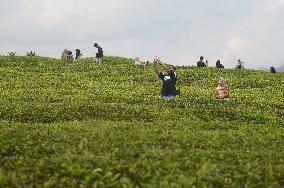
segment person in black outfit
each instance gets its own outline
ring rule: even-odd
[[[78,49],[75,50],[76,53],[75,60],[81,59],[82,57],[81,51]]]
[[[223,68],[225,67],[221,64],[220,60],[217,60],[216,64],[216,68]]]
[[[168,100],[174,99],[177,94],[178,96],[178,93],[176,89],[176,85],[177,77],[176,70],[175,66],[172,65],[168,66],[164,65],[159,59],[160,58],[155,58],[154,63],[154,69],[157,75],[163,82],[161,93],[162,98]],[[160,72],[157,66],[158,64],[162,66],[165,70],[168,73],[166,74]]]
[[[95,61],[99,63],[100,64],[102,64],[104,54],[103,56],[103,49],[96,43],[95,42],[94,47],[98,49],[98,53],[96,53],[96,60],[95,58],[94,63]]]
[[[275,75],[276,71],[274,67],[270,67],[271,74],[272,73],[274,73]]]
[[[197,67],[206,67],[206,65],[203,61],[204,59],[202,55],[200,58],[200,61],[197,62]]]

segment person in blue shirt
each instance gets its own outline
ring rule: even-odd
[[[174,99],[178,93],[176,89],[176,85],[177,77],[176,70],[175,66],[171,65],[167,66],[162,63],[159,59],[160,58],[155,58],[154,63],[154,69],[157,75],[163,82],[161,93],[162,98],[169,100]],[[158,65],[162,66],[166,73],[160,72],[158,68]]]
[[[96,43],[95,42],[94,47],[98,49],[98,53],[96,53],[96,57],[94,61],[95,62],[100,63],[98,64],[102,64],[104,55],[103,54],[103,49]]]

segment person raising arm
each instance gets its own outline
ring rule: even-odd
[[[168,65],[170,66],[165,65],[160,61],[158,57],[157,56],[154,60],[154,68],[155,72],[157,75],[163,82],[161,94],[162,98],[166,99],[167,100],[174,99],[177,94],[176,85],[177,75],[175,71],[176,71],[176,68],[172,65]],[[163,68],[166,72],[166,74],[162,72],[158,69],[158,65],[162,66]]]

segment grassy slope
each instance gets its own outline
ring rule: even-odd
[[[161,83],[156,77],[151,66],[145,69],[132,66],[128,59],[113,57],[106,57],[106,64],[100,67],[92,65],[88,59],[71,64],[65,63],[60,60],[46,58],[10,57],[0,57],[0,130],[0,186],[16,186],[20,185],[76,187],[80,185],[87,186],[120,187],[124,186],[161,187],[189,187],[193,186],[224,187],[261,187],[271,185],[275,187],[284,186],[284,132],[283,128],[284,100],[284,74],[273,75],[262,71],[244,70],[218,70],[211,68],[201,69],[186,67],[178,69],[179,80],[178,84],[183,94],[173,102],[165,102],[159,98]],[[216,101],[212,99],[212,92],[216,86],[216,82],[221,75],[228,79],[231,86],[231,99],[227,101]]]

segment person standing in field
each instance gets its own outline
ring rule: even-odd
[[[27,52],[27,56],[32,57],[36,56],[35,51],[29,51],[31,52]]]
[[[135,66],[139,66],[143,64],[141,63],[139,57],[135,57],[133,61],[133,62]]]
[[[65,50],[63,51],[61,57],[62,59],[66,59],[68,55],[68,51],[69,52],[67,49],[63,49]]]
[[[275,75],[276,71],[274,67],[270,67],[271,74],[272,73],[274,73]]]
[[[225,79],[221,77],[219,81],[218,82],[218,87],[215,89],[214,96],[215,99],[224,99],[229,97],[229,87],[225,80],[223,80]]]
[[[204,58],[205,57],[201,56],[199,61],[197,63],[197,67],[206,67],[206,64],[203,62]]]
[[[98,53],[96,53],[96,58],[94,60],[94,64],[96,62],[100,64],[102,64],[103,60],[103,55],[104,57],[103,53],[103,49],[96,43],[95,42],[94,47],[98,49]]]
[[[243,69],[244,67],[244,62],[240,59],[238,59],[238,63],[236,67],[238,69]]]
[[[75,60],[81,59],[83,55],[82,55],[80,50],[78,49],[76,49],[75,52],[76,52],[75,56]]]
[[[176,73],[176,67],[172,65],[167,66],[162,63],[159,58],[160,57],[156,57],[154,60],[154,68],[155,72],[157,75],[163,82],[161,93],[161,97],[164,99],[169,100],[174,99],[178,93],[176,89],[177,74]],[[166,74],[162,72],[158,69],[158,65],[160,65],[166,72]]]
[[[67,53],[66,60],[70,63],[74,62],[72,61],[74,60],[72,51],[68,51]]]
[[[224,66],[222,65],[220,60],[217,60],[216,64],[216,68],[224,68]]]
[[[151,63],[148,61],[146,61],[145,65],[144,63],[144,68],[145,68]]]

